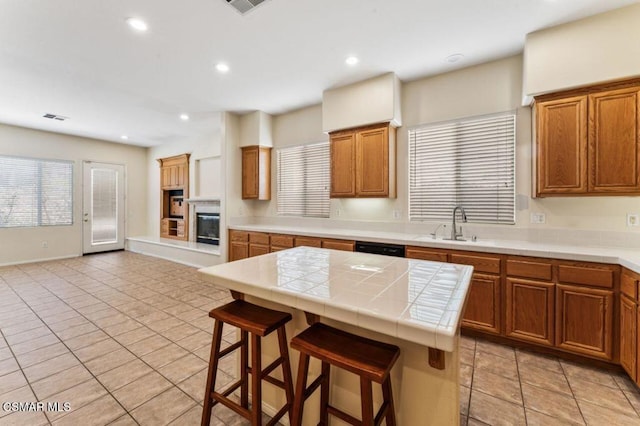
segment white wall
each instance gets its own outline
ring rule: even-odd
[[[531,165],[532,157],[531,108],[521,107],[522,73],[523,64],[521,54],[492,62],[436,76],[405,83],[402,88],[402,110],[404,126],[398,129],[397,167],[398,171],[398,197],[394,199],[331,199],[331,220],[354,221],[354,225],[366,221],[378,221],[394,223],[401,227],[408,223],[407,207],[408,203],[408,162],[407,139],[408,129],[414,126],[464,117],[508,111],[515,111],[517,115],[516,177],[517,207],[516,228],[549,229],[559,228],[640,232],[640,228],[626,228],[626,212],[640,212],[640,200],[636,197],[565,197],[534,199],[531,195],[532,180]],[[328,136],[322,133],[322,108],[318,105],[274,117],[274,150],[284,146],[328,140]],[[243,203],[243,213],[233,210],[230,216],[252,216],[272,218],[276,217],[275,154],[272,163],[272,201],[252,201]],[[534,225],[530,223],[530,212],[542,212],[546,214],[546,224]],[[400,219],[394,219],[394,211],[400,212]],[[493,228],[514,229],[513,225]],[[241,179],[239,170],[232,178]]]
[[[640,75],[640,4],[636,4],[580,20],[531,33],[527,37],[525,46],[524,95],[533,95],[602,82]]]
[[[74,161],[74,221],[72,226],[62,226],[23,228],[0,228],[0,265],[74,256],[81,256],[82,249],[82,161],[88,160],[125,165],[127,191],[126,212],[126,236],[146,234],[147,224],[146,218],[147,206],[146,194],[147,190],[147,149],[97,140],[40,131],[0,124],[0,154],[40,158],[69,160]],[[42,242],[47,242],[48,248],[42,248]]]

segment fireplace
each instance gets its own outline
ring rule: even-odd
[[[197,212],[196,215],[196,241],[202,243],[217,245],[219,244],[219,237],[220,213]]]

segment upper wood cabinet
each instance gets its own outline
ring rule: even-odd
[[[158,159],[160,165],[161,175],[161,189],[183,189],[184,187],[188,187],[189,173],[189,154],[180,154],[182,155]]]
[[[330,197],[335,198],[376,197],[396,197],[396,160],[395,129],[386,123],[330,133],[331,143],[331,186]]]
[[[271,200],[271,147],[255,146],[242,147],[242,199]]]
[[[161,238],[168,238],[182,240],[188,240],[188,218],[189,210],[186,200],[189,196],[189,154],[182,154],[176,156],[158,159],[160,166],[160,234]]]
[[[556,94],[536,97],[537,167],[537,179],[536,192],[538,196],[569,195],[623,195],[640,194],[640,83],[636,81],[606,86],[597,86]]]

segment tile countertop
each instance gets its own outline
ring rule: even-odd
[[[260,256],[200,269],[205,278],[217,285],[324,317],[448,352],[454,351],[456,333],[460,325],[463,307],[473,269],[469,266],[360,253],[304,247],[298,247]]]
[[[378,232],[344,229],[300,227],[291,227],[276,225],[249,224],[251,225],[230,225],[229,229],[260,232],[299,235],[326,238],[346,239],[447,249],[451,249],[503,254],[582,261],[618,264],[636,272],[640,274],[640,250],[615,248],[552,244],[517,240],[487,240],[479,239],[475,242],[469,241],[448,241],[440,238],[436,240],[424,235],[388,232]]]

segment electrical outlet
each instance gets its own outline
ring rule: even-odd
[[[627,216],[627,225],[628,227],[635,226],[640,226],[640,214],[636,213],[628,213]]]
[[[546,223],[546,215],[543,213],[532,212],[531,214],[530,212],[530,223],[535,224],[542,224]]]
[[[335,215],[336,217],[340,217],[341,215],[341,210],[342,209],[338,208],[335,211]]]
[[[42,244],[42,248],[48,248],[48,243],[47,241],[43,241]]]
[[[393,219],[397,219],[396,220],[401,218],[401,214],[400,210],[393,210]]]

